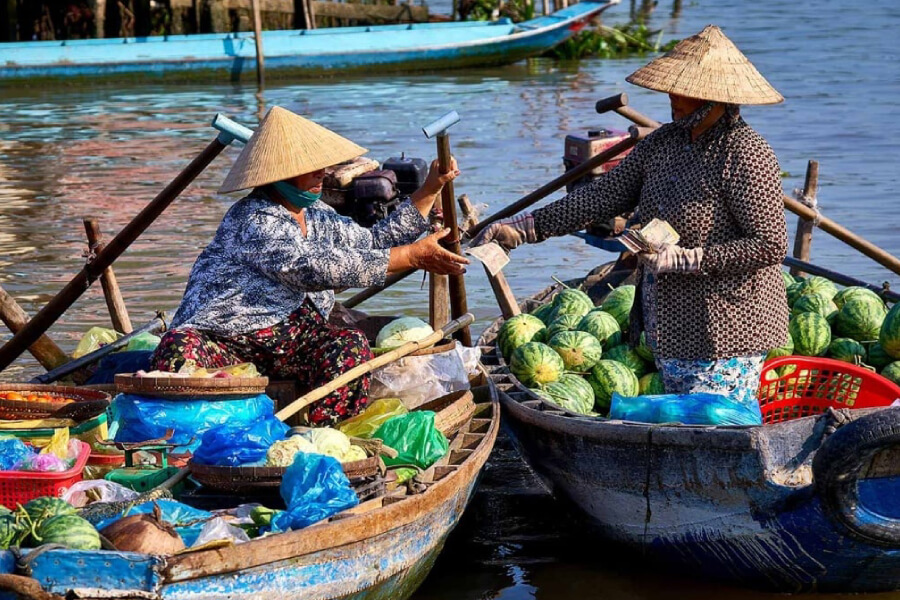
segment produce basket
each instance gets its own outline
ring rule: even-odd
[[[172,400],[185,399],[194,399],[201,397],[218,400],[235,399],[264,393],[269,382],[268,377],[223,377],[142,377],[131,374],[118,374],[114,377],[117,392]]]
[[[467,422],[472,418],[476,409],[473,394],[467,390],[460,390],[441,397],[419,406],[416,410],[430,410],[435,412],[435,427],[443,433],[446,437],[450,438]]]
[[[765,363],[762,371],[758,396],[764,424],[771,424],[823,413],[829,408],[873,408],[889,406],[900,397],[900,386],[870,370],[842,361],[824,358],[800,356],[787,356],[773,359]]]
[[[91,448],[87,443],[79,441],[79,454],[72,468],[66,471],[58,472],[0,471],[0,504],[10,509],[15,509],[17,504],[24,504],[34,498],[45,496],[61,497],[72,485],[82,480],[82,474],[91,452]]]
[[[57,415],[60,410],[66,410],[64,417],[77,421],[94,416],[99,412],[103,412],[110,401],[110,395],[100,391],[76,387],[51,385],[7,383],[0,383],[0,420],[25,420],[42,419]],[[50,397],[51,401],[26,400],[30,396]],[[7,395],[17,393],[22,399],[8,399]],[[74,401],[69,403],[67,399]]]

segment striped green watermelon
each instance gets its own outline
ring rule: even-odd
[[[531,314],[539,319],[546,324],[549,322],[550,316],[554,309],[552,302],[550,302],[541,305],[532,311]]]
[[[568,411],[587,415],[593,410],[594,402],[594,394],[593,389],[587,381],[577,375],[571,374],[563,374],[559,380],[548,384],[542,387],[542,391],[551,398],[554,403]]]
[[[895,361],[886,366],[881,372],[881,376],[885,377],[896,384],[900,385],[900,361]]]
[[[900,302],[892,307],[883,321],[878,339],[884,351],[890,356],[895,359],[900,359]]]
[[[826,352],[831,341],[831,330],[825,317],[817,313],[801,313],[792,317],[789,324],[789,333],[794,343],[796,354],[808,356],[820,356]]]
[[[647,343],[647,336],[646,332],[641,332],[638,345],[635,349],[641,358],[650,363],[654,363],[655,359],[653,351]]]
[[[614,289],[606,296],[601,305],[602,310],[612,315],[616,320],[621,330],[626,330],[629,324],[631,311],[635,300],[635,285],[624,285]]]
[[[882,369],[894,361],[894,358],[888,355],[884,350],[880,343],[876,342],[869,346],[865,363],[868,365],[880,370]]]
[[[596,411],[607,414],[610,406],[613,392],[616,392],[623,396],[636,396],[639,392],[639,382],[633,371],[621,363],[610,360],[600,360],[594,367],[588,377],[588,381],[591,385],[595,394]]]
[[[578,330],[586,332],[592,335],[600,341],[604,349],[610,348],[621,343],[621,331],[617,322],[613,316],[603,310],[597,309],[590,312],[582,318],[578,326]]]
[[[800,295],[817,294],[824,295],[829,299],[833,299],[837,295],[838,291],[836,285],[825,277],[813,276],[801,281]]]
[[[658,395],[666,393],[661,374],[659,372],[647,373],[639,379],[639,395]]]
[[[583,316],[592,309],[594,308],[594,304],[586,293],[576,289],[570,288],[563,290],[556,295],[553,300],[554,307],[551,320],[563,314],[571,314],[579,316]]]
[[[46,520],[37,528],[35,537],[43,544],[60,544],[72,549],[85,550],[99,550],[101,546],[100,540],[97,530],[86,520],[76,515],[66,514],[56,516]]]
[[[862,344],[855,340],[850,338],[834,338],[830,344],[828,349],[827,356],[839,360],[853,364],[859,364],[864,362],[867,356],[866,350]]]
[[[785,271],[781,271],[782,278],[786,287],[796,282],[797,281],[789,272]]]
[[[619,362],[627,366],[634,372],[636,377],[640,378],[650,370],[650,366],[636,351],[625,344],[621,344],[611,348],[605,353],[603,358]]]
[[[601,358],[603,352],[601,343],[593,336],[583,331],[565,331],[557,334],[549,340],[549,346],[560,355],[563,361],[565,370],[576,372],[588,372]]]
[[[546,335],[548,340],[552,339],[555,334],[565,331],[572,331],[577,330],[578,325],[582,317],[575,315],[560,315],[553,320],[548,326]]]
[[[532,341],[537,334],[546,328],[543,322],[538,318],[532,315],[526,314],[521,314],[513,317],[503,323],[498,333],[497,342],[503,356],[508,359],[517,348],[524,344]]]
[[[825,317],[829,324],[833,322],[838,312],[838,307],[831,299],[824,295],[815,293],[802,295],[794,302],[791,312],[794,315],[805,312],[815,312],[820,314]]]
[[[788,285],[786,289],[788,305],[792,307],[801,294],[803,287],[802,281],[798,281],[794,283],[789,285]]]
[[[773,349],[768,352],[766,356],[766,360],[771,360],[769,359],[785,356],[791,356],[794,352],[794,343],[792,338],[789,333],[787,337],[787,342],[782,346],[778,348]]]
[[[880,302],[861,296],[857,296],[846,300],[834,321],[835,330],[838,335],[861,341],[877,340],[885,317],[883,306]]]
[[[857,298],[862,297],[870,299],[880,304],[886,312],[888,310],[880,296],[871,290],[860,286],[852,286],[839,291],[833,299],[839,310],[843,306],[845,302],[851,298]]]
[[[7,513],[0,515],[0,550],[5,550],[12,546],[19,546],[28,533],[28,527],[7,510]]]
[[[72,505],[58,497],[45,496],[30,500],[23,507],[29,518],[36,523],[60,515],[75,515],[77,511]]]
[[[545,384],[558,380],[565,370],[565,365],[559,354],[546,344],[535,342],[529,342],[514,350],[510,363],[510,370],[524,385],[531,387]]]

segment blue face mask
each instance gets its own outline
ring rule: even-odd
[[[299,189],[295,186],[283,181],[273,183],[274,187],[285,200],[297,208],[302,209],[310,207],[321,198],[321,192],[315,193]]]

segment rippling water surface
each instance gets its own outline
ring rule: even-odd
[[[255,88],[222,86],[66,87],[31,88],[4,84],[0,91],[0,284],[33,314],[81,268],[85,245],[81,217],[95,214],[108,236],[126,224],[215,134],[207,124],[217,111],[253,127],[266,109],[276,103],[313,118],[369,148],[376,160],[398,155],[433,157],[433,143],[422,136],[421,126],[452,108],[463,118],[451,131],[451,143],[463,171],[455,189],[495,211],[561,173],[564,135],[599,126],[626,128],[625,120],[593,112],[595,100],[626,90],[634,107],[661,120],[668,114],[666,96],[628,85],[623,79],[647,59],[567,63],[538,59],[502,68],[429,74],[276,83],[258,97]],[[719,24],[787,100],[781,106],[745,108],[744,117],[771,142],[786,172],[785,191],[801,187],[808,159],[820,161],[820,203],[823,213],[894,254],[900,254],[897,204],[900,68],[896,35],[900,28],[900,7],[895,0],[874,0],[853,6],[834,0],[799,2],[688,1],[675,16],[669,0],[661,0],[650,21],[666,38],[692,35],[708,23]],[[419,595],[423,598],[714,597],[737,597],[738,593],[649,575],[633,562],[586,550],[575,552],[563,519],[535,518],[533,524],[520,517],[513,528],[482,529],[458,535]],[[232,148],[212,164],[114,266],[134,323],[146,321],[158,310],[175,311],[193,259],[211,237],[222,215],[237,197],[214,193],[239,149]],[[518,296],[533,293],[549,284],[551,275],[575,276],[612,257],[571,237],[517,250],[506,273]],[[814,261],[872,282],[899,282],[896,276],[819,231],[813,241]],[[49,332],[68,351],[88,326],[109,324],[99,285],[89,291]],[[415,277],[361,306],[373,312],[426,315],[427,295]],[[476,268],[467,277],[470,309],[477,315],[479,332],[498,312],[487,282]],[[39,372],[33,360],[23,357],[3,376],[22,377]],[[627,3],[607,11],[607,24],[627,21]]]

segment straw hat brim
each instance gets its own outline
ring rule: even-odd
[[[365,154],[368,150],[324,127],[275,105],[266,115],[239,155],[218,191],[224,193],[247,189],[288,179],[348,161]]]
[[[698,99],[739,105],[764,105],[781,103],[784,98],[757,70],[749,60],[722,32],[718,27],[710,25],[698,34],[682,40],[669,52],[637,70],[626,78],[629,83],[657,91]]]

